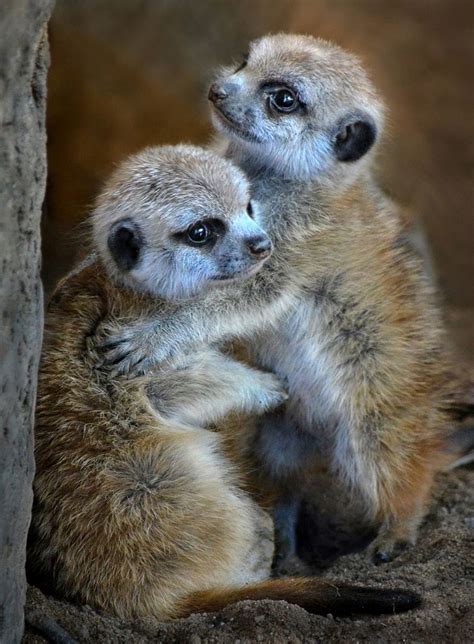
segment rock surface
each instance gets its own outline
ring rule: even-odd
[[[42,291],[39,277],[40,257],[40,220],[46,180],[46,157],[45,110],[46,74],[49,60],[46,25],[52,6],[52,0],[2,0],[0,14],[0,318],[0,569],[0,641],[7,643],[19,641],[23,630],[23,610],[26,587],[24,568],[26,535],[29,523],[32,499],[33,455],[32,422],[42,327]]]

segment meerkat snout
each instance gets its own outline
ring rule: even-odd
[[[166,299],[174,300],[195,296],[207,288],[229,280],[243,279],[256,273],[272,253],[272,241],[258,223],[258,211],[250,201],[248,182],[243,173],[230,162],[208,151],[191,146],[166,146],[159,148],[150,148],[127,160],[114,174],[99,199],[93,217],[94,235],[97,251],[110,277],[120,285]]]

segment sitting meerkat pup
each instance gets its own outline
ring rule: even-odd
[[[242,172],[214,154],[191,146],[152,148],[128,160],[115,172],[99,199],[93,217],[94,254],[60,284],[50,303],[39,380],[36,428],[36,464],[35,497],[29,553],[30,568],[52,579],[59,593],[127,618],[143,617],[161,620],[204,610],[215,610],[242,599],[286,599],[316,613],[391,612],[417,606],[419,597],[408,591],[363,588],[313,579],[267,580],[273,555],[259,528],[258,506],[241,489],[236,469],[222,454],[219,435],[203,427],[232,410],[264,413],[287,398],[277,378],[236,362],[203,343],[187,354],[177,352],[186,336],[218,339],[232,328],[243,333],[261,319],[262,300],[268,302],[265,313],[271,320],[287,298],[288,285],[268,283],[274,271],[259,281],[272,252],[272,242],[249,213],[249,188]],[[154,323],[156,343],[171,343],[167,362],[137,378],[128,378],[99,367],[92,339],[99,325],[144,325]]]
[[[272,283],[283,284],[286,269],[300,280],[298,301],[278,323],[253,336],[251,343],[256,364],[277,374],[288,386],[290,398],[286,406],[260,421],[250,447],[257,457],[269,488],[280,489],[280,501],[274,513],[283,571],[295,552],[294,526],[301,494],[321,463],[329,463],[336,476],[363,502],[368,520],[381,528],[371,548],[375,562],[388,561],[401,547],[414,542],[426,507],[435,474],[445,457],[442,447],[446,418],[441,408],[443,399],[442,330],[431,287],[407,239],[394,206],[374,183],[371,166],[375,145],[383,125],[383,104],[357,59],[334,45],[306,36],[278,35],[263,38],[251,44],[249,54],[237,69],[224,69],[209,91],[215,127],[229,139],[226,154],[250,176],[252,196],[260,203],[264,226],[275,244],[274,258],[285,257],[285,263],[268,261],[266,268],[281,267]],[[112,350],[103,345],[105,362],[115,362],[120,370],[134,370],[133,360],[153,364],[166,354],[162,341],[150,350],[153,332],[145,326],[111,336]]]

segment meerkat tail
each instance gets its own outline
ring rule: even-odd
[[[298,605],[311,613],[324,615],[329,613],[340,616],[347,616],[355,614],[389,614],[408,611],[421,605],[422,599],[417,593],[407,590],[357,586],[336,582],[330,582],[312,578],[285,578],[269,580],[239,588],[224,588],[194,593],[185,599],[178,610],[178,617],[185,617],[193,613],[218,611],[230,604],[246,600],[283,600]]]

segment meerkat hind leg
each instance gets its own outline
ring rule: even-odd
[[[416,543],[418,528],[424,515],[421,513],[404,521],[388,518],[383,522],[378,535],[369,547],[369,555],[375,565],[377,565],[390,562],[405,550]]]
[[[273,572],[275,576],[298,575],[309,574],[309,569],[297,554],[297,544],[296,529],[301,501],[298,489],[298,472],[300,465],[308,455],[314,452],[316,445],[314,438],[306,432],[299,431],[292,420],[291,416],[285,406],[266,414],[260,421],[256,438],[255,452],[267,477],[281,490],[273,512],[275,527],[275,554]]]
[[[414,545],[416,541],[416,538],[409,539],[405,538],[401,539],[395,539],[389,527],[384,524],[377,538],[369,547],[369,554],[374,564],[377,565],[390,562],[405,550]]]
[[[425,514],[432,484],[433,473],[427,469],[424,473],[424,477],[420,477],[416,481],[412,481],[410,486],[404,492],[399,494],[396,499],[392,499],[390,510],[385,512],[383,521],[376,538],[369,547],[369,556],[376,565],[389,562],[406,549],[416,544],[419,527]],[[385,498],[384,503],[389,501]]]
[[[297,545],[296,528],[300,505],[300,499],[298,495],[294,494],[289,494],[280,498],[275,505],[273,513],[275,528],[275,553],[272,570],[275,577],[290,576],[301,576],[310,574],[310,569],[300,558],[297,553]]]

